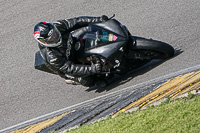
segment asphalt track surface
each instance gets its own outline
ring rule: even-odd
[[[102,1],[96,0],[48,0],[44,1],[36,0],[0,0],[0,14],[1,18],[0,27],[0,38],[1,42],[0,47],[0,103],[0,129],[2,129],[63,108],[112,92],[162,76],[171,73],[200,64],[200,46],[200,0],[158,0],[126,0],[122,1],[116,0],[106,0]],[[112,84],[103,90],[89,90],[86,87],[66,85],[62,79],[57,76],[35,70],[33,66],[34,62],[34,55],[38,50],[37,44],[33,37],[33,28],[36,23],[40,21],[46,21],[53,22],[59,19],[71,18],[78,16],[99,16],[104,14],[109,15],[116,14],[116,18],[123,24],[127,26],[130,31],[133,35],[160,40],[171,44],[176,50],[177,55],[172,59],[164,61],[153,61],[139,70],[120,77]]]

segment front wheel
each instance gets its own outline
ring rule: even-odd
[[[151,39],[149,39],[138,37],[132,37],[135,41],[135,42],[133,50],[137,52],[135,53],[140,53],[140,54],[142,53],[145,58],[154,59],[166,59],[172,57],[174,54],[174,48],[170,45],[164,42],[159,41]]]

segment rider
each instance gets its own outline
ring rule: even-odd
[[[92,75],[102,72],[102,67],[101,62],[97,61],[94,64],[88,65],[79,64],[76,60],[74,56],[74,47],[72,33],[77,32],[76,34],[82,34],[86,28],[83,28],[87,26],[91,23],[97,23],[106,21],[109,19],[107,16],[103,15],[100,17],[91,17],[87,16],[77,17],[69,19],[58,20],[58,21],[54,23],[44,22],[40,22],[34,26],[34,38],[38,41],[38,45],[40,49],[41,53],[42,56],[45,61],[46,66],[66,80],[67,83],[71,83],[74,84],[78,83],[85,86],[90,87],[96,85],[104,86],[106,84],[105,80],[96,77]],[[76,29],[81,29],[79,30]]]

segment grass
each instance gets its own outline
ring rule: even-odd
[[[200,96],[195,96],[194,98],[190,99],[191,98],[180,99],[173,102],[165,102],[160,105],[156,106],[147,107],[145,110],[141,110],[130,113],[123,113],[119,115],[113,119],[108,118],[99,122],[94,122],[96,123],[88,125],[84,125],[79,128],[68,131],[71,133],[200,133]]]

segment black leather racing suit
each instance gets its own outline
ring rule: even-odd
[[[47,66],[52,70],[63,78],[67,79],[68,78],[80,83],[81,84],[85,86],[89,86],[93,85],[95,81],[93,76],[90,76],[93,74],[92,69],[90,65],[87,65],[77,64],[76,60],[74,56],[74,49],[73,38],[71,32],[76,32],[76,30],[79,32],[73,34],[80,34],[84,32],[84,27],[88,26],[91,23],[95,23],[102,22],[108,20],[107,16],[104,15],[100,17],[90,17],[86,16],[73,18],[69,19],[59,20],[56,22],[54,24],[61,33],[62,37],[62,42],[60,46],[56,47],[44,47],[43,45],[39,44],[39,46],[42,56],[43,57],[45,61]],[[79,29],[81,30],[77,30],[77,29]]]

